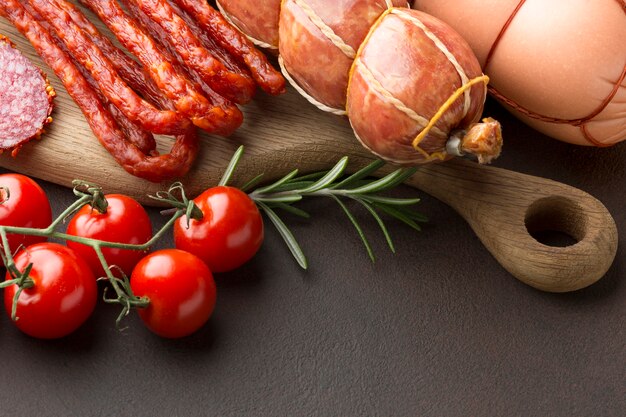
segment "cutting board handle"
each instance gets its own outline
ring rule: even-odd
[[[482,166],[465,160],[455,160],[440,164],[434,164],[424,167],[407,182],[448,204],[464,217],[486,247],[504,268],[522,282],[544,291],[557,292],[574,291],[592,284],[605,275],[612,263],[616,254],[618,240],[616,224],[605,206],[592,196],[578,189],[554,181],[497,168]],[[530,233],[552,231],[563,232],[575,239],[577,243],[564,247],[548,246],[537,241]]]

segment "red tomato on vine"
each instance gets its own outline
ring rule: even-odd
[[[67,228],[67,233],[71,235],[110,242],[130,244],[144,244],[152,237],[152,228],[150,219],[144,208],[135,200],[127,196],[118,194],[104,195],[108,203],[106,212],[102,213],[89,205],[83,206],[70,221]],[[145,252],[134,250],[102,247],[102,252],[109,265],[115,265],[121,268],[126,275],[130,275],[133,268],[141,258],[145,256]],[[67,245],[74,250],[87,261],[95,275],[104,277],[105,273],[95,251],[89,246],[68,240]]]
[[[145,308],[138,309],[138,313],[145,324],[150,330],[160,336],[168,338],[179,338],[193,333],[205,324],[212,314],[216,300],[216,289],[212,274],[208,267],[197,257],[187,252],[175,249],[165,249],[149,254],[139,262],[133,271],[130,280],[130,285],[134,296],[149,299],[149,305]]]
[[[70,248],[54,243],[45,242],[30,246],[19,252],[14,259],[15,265],[20,272],[24,272],[28,265],[33,264],[28,276],[32,281],[32,287],[23,289],[17,300],[15,325],[23,332],[34,337],[46,339],[59,338],[70,334],[86,321],[93,311],[97,301],[97,287],[96,280],[87,263]],[[16,292],[20,289],[14,284],[5,288],[4,293],[5,310],[11,315]],[[7,271],[6,281],[13,278]]]
[[[1,174],[0,179],[0,225],[34,228],[45,228],[51,224],[52,218],[50,203],[43,189],[34,181],[28,177],[18,174]],[[25,247],[40,242],[46,241],[46,237],[11,234],[7,234],[9,246],[13,252],[21,246]]]
[[[203,218],[199,220],[190,219],[187,226],[188,218],[184,216],[177,220],[174,226],[174,238],[176,247],[189,252],[197,256],[205,262],[213,272],[224,272],[232,270],[240,266],[252,258],[260,248],[264,237],[264,230],[262,217],[255,203],[247,194],[236,188],[225,186],[217,186],[207,190],[193,200],[196,205],[202,212]]]

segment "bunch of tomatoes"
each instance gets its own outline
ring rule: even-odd
[[[252,258],[262,244],[264,232],[262,217],[255,203],[241,190],[226,186],[216,186],[206,190],[192,201],[203,215],[198,219],[180,216],[173,225],[175,248],[152,252],[104,247],[99,248],[111,271],[124,277],[134,297],[143,301],[138,313],[146,327],[161,337],[176,338],[192,334],[205,324],[213,312],[216,300],[216,287],[212,274],[233,270]],[[67,239],[65,245],[46,241],[48,237],[7,233],[3,245],[17,251],[13,258],[15,268],[27,276],[29,285],[5,285],[4,296],[6,312],[18,319],[13,322],[23,333],[40,338],[59,338],[71,333],[84,323],[94,310],[98,296],[97,278],[107,276],[102,261],[93,247],[100,241],[139,245],[148,242],[152,236],[152,224],[144,208],[132,198],[119,194],[105,195],[108,206],[103,212],[87,204],[74,213],[67,226],[66,235],[84,238],[81,243]],[[52,223],[52,214],[47,195],[35,181],[20,174],[2,174],[0,178],[0,225],[44,230]],[[15,274],[7,270],[5,284],[15,280]]]

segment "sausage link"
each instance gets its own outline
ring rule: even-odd
[[[102,35],[99,31],[74,4],[65,1],[59,2],[52,0],[69,15],[74,22],[109,59],[117,72],[128,85],[145,99],[155,105],[163,109],[173,110],[174,108],[171,102],[165,98],[151,78],[146,74],[141,65],[127,55],[113,44],[106,36]]]
[[[201,28],[202,28],[224,48],[249,68],[255,80],[264,91],[275,95],[283,93],[285,89],[285,80],[277,70],[273,68],[264,54],[257,50],[249,39],[226,21],[222,15],[210,6],[206,0],[173,0],[178,5],[197,20]]]
[[[195,19],[184,10],[179,7],[175,2],[168,0],[169,3],[177,15],[181,17],[200,41],[205,49],[206,49],[229,69],[234,72],[251,76],[249,69],[243,64],[238,61],[225,49],[220,45],[204,30],[199,26]]]
[[[18,0],[3,0],[0,4],[0,11],[30,42],[41,57],[60,79],[70,95],[81,109],[95,135],[101,143],[127,172],[154,182],[159,182],[186,175],[198,152],[198,140],[194,129],[190,128],[184,134],[178,135],[170,153],[158,156],[146,156],[138,148],[127,141],[119,127],[111,115],[104,107],[93,90],[70,59],[55,43],[53,39],[39,23],[24,8]]]
[[[176,134],[184,132],[191,124],[189,120],[175,111],[158,109],[138,96],[119,76],[106,56],[93,44],[64,11],[48,0],[29,0],[31,6],[50,23],[75,59],[88,70],[97,83],[104,96],[109,100],[131,120],[143,128],[154,133],[167,134]]]
[[[163,54],[156,42],[141,29],[137,23],[126,14],[115,0],[79,0],[83,4],[94,12],[119,40],[142,64],[159,89],[172,101],[179,112],[189,117],[195,125],[205,130],[226,135],[233,132],[232,125],[241,123],[243,117],[239,111],[229,108],[227,113],[223,107],[213,105],[201,92],[194,88],[191,82],[175,70],[173,66]],[[227,118],[233,114],[237,115],[239,119],[234,121]]]
[[[254,81],[249,76],[229,71],[225,66],[205,49],[200,41],[182,19],[174,11],[166,0],[128,0],[128,3],[134,4],[154,22],[159,25],[185,65],[196,71],[209,86],[228,99],[241,104],[245,103],[251,100],[256,88]]]
[[[193,85],[196,90],[202,91],[211,103],[221,108],[225,112],[225,117],[222,131],[214,132],[227,136],[239,127],[243,120],[243,114],[232,102],[225,98],[210,87],[197,72],[183,65],[175,49],[168,40],[168,38],[160,26],[153,21],[146,15],[132,2],[125,0],[120,0],[120,2],[134,19],[138,26],[146,33],[156,40],[164,57],[172,66],[177,73],[187,78]]]
[[[156,141],[151,133],[140,128],[129,120],[120,110],[107,100],[99,90],[97,84],[86,69],[79,65],[69,52],[53,28],[29,3],[25,2],[23,6],[39,23],[50,35],[55,43],[70,59],[98,96],[99,100],[104,103],[128,140],[136,146],[141,151],[146,154],[152,155],[156,155]]]

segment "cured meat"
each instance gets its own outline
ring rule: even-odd
[[[487,163],[499,155],[502,144],[501,128],[497,121],[487,118],[479,123],[485,99],[487,78],[482,73],[477,59],[461,36],[444,23],[424,13],[409,9],[395,8],[379,19],[359,50],[352,67],[347,97],[348,116],[357,137],[365,147],[380,157],[396,164],[409,165],[447,159],[455,155],[474,154],[481,163]]]
[[[18,51],[8,38],[0,35],[0,152],[6,150],[13,150],[13,156],[23,144],[34,138],[38,138],[43,131],[45,126],[52,121],[53,100],[55,96],[55,92],[44,73],[40,70]]]
[[[348,85],[349,73],[357,51],[374,23],[382,13],[392,7],[408,7],[406,0],[284,0],[280,14],[279,49],[286,76],[293,79],[292,83],[306,98],[320,109],[340,115],[345,113],[346,94]],[[393,48],[395,43],[391,43],[388,47]]]
[[[166,38],[174,48],[184,64],[199,74],[208,85],[228,99],[241,104],[250,101],[255,91],[254,81],[246,75],[230,71],[206,49],[184,21],[165,0],[127,0],[134,4],[164,31]]]
[[[285,80],[280,73],[273,68],[265,55],[255,48],[253,44],[245,35],[229,24],[221,14],[210,6],[205,0],[173,0],[178,5],[197,20],[199,26],[203,29],[220,45],[249,68],[257,84],[267,93],[275,95],[283,93],[285,89]]]
[[[118,48],[105,36],[100,33],[97,29],[76,6],[66,1],[55,2],[56,6],[65,10],[74,22],[89,38],[110,60],[115,69],[125,82],[145,99],[163,109],[172,109],[173,107],[164,97],[158,88],[149,76],[145,73],[140,64],[135,61]],[[25,4],[26,9],[41,22],[42,18],[34,14],[32,9]]]
[[[184,132],[191,124],[189,120],[175,111],[157,109],[137,95],[118,75],[110,61],[98,47],[94,45],[84,33],[71,19],[65,11],[49,0],[29,0],[31,6],[49,22],[72,55],[83,67],[87,68],[91,75],[98,84],[100,90],[105,97],[126,115],[129,119],[148,131],[163,134],[176,134]]]
[[[231,26],[213,9],[203,2],[164,0],[79,0],[104,22],[124,46],[136,57],[136,61],[119,49],[90,22],[80,9],[68,0],[2,0],[0,11],[31,43],[46,64],[54,71],[85,116],[90,127],[100,142],[122,167],[134,175],[153,181],[160,181],[185,175],[198,153],[198,142],[193,125],[217,134],[228,135],[241,125],[244,116],[233,101],[244,103],[252,98],[257,84],[272,94],[282,93],[286,81],[252,45],[244,36]],[[158,155],[154,134],[177,135],[170,154]],[[196,10],[203,16],[196,20]]]
[[[220,45],[205,31],[200,27],[195,19],[185,11],[179,7],[176,3],[169,1],[169,3],[177,15],[181,17],[202,43],[203,46],[230,70],[239,73],[244,74],[249,77],[251,76],[250,72],[245,65],[243,65],[239,62],[225,49]]]
[[[183,134],[176,136],[176,140],[169,154],[154,156],[144,154],[136,146],[129,142],[117,123],[71,60],[56,44],[53,38],[17,0],[4,0],[0,5],[0,14],[4,15],[32,44],[37,52],[62,81],[68,92],[82,111],[96,137],[122,167],[132,174],[154,182],[158,182],[182,176],[188,171],[198,152],[198,139],[192,127]]]
[[[173,45],[169,42],[168,37],[158,24],[152,20],[139,9],[137,5],[130,1],[126,0],[121,0],[120,2],[134,19],[135,23],[147,34],[157,41],[162,55],[172,67],[176,73],[188,80],[196,90],[201,92],[210,103],[223,112],[223,119],[219,126],[216,126],[212,133],[220,134],[226,136],[232,134],[241,124],[243,120],[243,115],[237,106],[210,87],[200,75],[192,69],[183,65],[181,59]]]
[[[281,4],[281,0],[266,0],[262,1],[254,0],[216,0],[216,3],[222,14],[258,46],[269,49],[274,51],[278,49],[279,27],[279,15]]]
[[[58,47],[65,52],[89,84],[97,94],[99,98],[107,107],[129,141],[139,148],[143,153],[156,155],[156,141],[151,133],[140,128],[129,120],[120,110],[107,100],[99,90],[97,84],[86,69],[80,66],[72,57],[54,29],[35,9],[33,9],[29,3],[23,3],[24,8],[34,17],[45,30],[47,30]]]
[[[141,63],[146,71],[164,95],[173,102],[176,110],[190,118],[195,125],[210,132],[225,134],[234,130],[231,126],[240,124],[243,116],[231,106],[223,106],[219,103],[212,104],[202,92],[196,88],[191,81],[175,69],[174,65],[163,53],[162,49],[155,40],[142,30],[138,23],[129,17],[115,0],[80,0],[82,4],[91,9],[115,35],[118,39]]]

